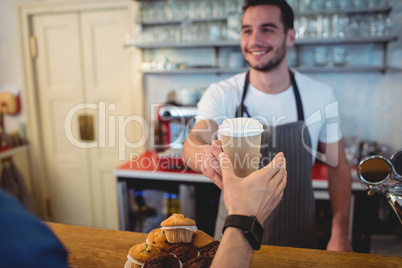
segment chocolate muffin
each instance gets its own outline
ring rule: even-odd
[[[202,255],[201,255],[188,260],[185,264],[184,262],[183,268],[206,268],[210,267],[212,260],[212,259]]]
[[[142,268],[180,268],[181,265],[180,260],[173,255],[169,253],[162,252],[153,255],[146,260]]]
[[[176,255],[177,259],[178,257],[182,263],[184,263],[188,260],[197,256],[198,254],[198,250],[195,246],[190,243],[179,243],[171,245],[167,252]]]
[[[201,255],[202,255],[212,260],[215,255],[217,250],[220,243],[220,241],[215,241],[202,248],[200,250]]]

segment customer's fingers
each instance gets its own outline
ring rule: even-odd
[[[221,172],[219,162],[217,159],[220,152],[221,153],[222,151],[220,141],[213,141],[211,145],[208,148],[204,149],[204,155],[206,156],[209,163],[210,168],[211,168],[217,173],[221,176]]]
[[[201,171],[203,175],[207,177],[222,190],[223,190],[223,186],[222,179],[221,175],[216,172],[215,171],[213,168],[211,168],[209,160],[204,155],[203,159],[203,163],[201,166]],[[219,161],[218,164],[219,166]]]
[[[286,168],[286,160],[282,152],[279,152],[271,162],[256,172],[257,176],[255,177],[260,177],[260,176],[268,179],[272,179],[276,173],[278,173],[281,169],[282,168]]]
[[[218,157],[219,157],[220,168],[222,173],[222,177],[224,178],[225,179],[223,180],[232,178],[235,176],[232,163],[229,158],[224,152],[220,153]]]

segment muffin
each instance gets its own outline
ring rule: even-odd
[[[177,258],[172,254],[164,252],[160,252],[160,253],[155,254],[147,259],[142,267],[145,268],[168,268],[166,267],[173,268],[178,268],[182,267],[182,265],[179,259]]]
[[[148,233],[147,242],[157,247],[162,251],[166,252],[167,250],[171,245],[171,244],[167,242],[167,237],[166,239],[165,231],[159,228],[157,228]]]
[[[184,263],[190,259],[196,257],[198,254],[199,253],[197,248],[193,245],[190,243],[175,243],[177,244],[172,244],[172,245],[168,250],[167,252],[170,253],[174,254],[182,263]]]
[[[193,232],[193,238],[191,243],[196,247],[199,249],[202,248],[215,241],[213,237],[204,232],[200,230],[197,230]]]
[[[185,264],[184,262],[183,268],[206,268],[210,267],[212,260],[212,259],[206,257],[206,256],[201,255],[188,260]]]
[[[149,243],[142,243],[140,244],[134,245],[134,246],[130,248],[127,257],[128,259],[131,263],[131,268],[141,268],[145,261],[151,256],[160,252],[160,249],[153,245]]]
[[[220,241],[215,241],[202,248],[200,250],[201,255],[202,255],[208,258],[212,261],[212,260],[215,255],[217,250],[220,243]]]
[[[177,214],[175,213],[161,223],[161,229],[165,231],[166,238],[169,243],[190,243],[192,240],[193,231],[197,230],[197,228],[194,220],[188,218],[181,214]]]

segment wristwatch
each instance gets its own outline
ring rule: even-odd
[[[238,228],[244,230],[245,236],[251,246],[255,250],[259,250],[262,242],[263,231],[264,232],[263,228],[255,216],[250,216],[238,215],[235,214],[231,215],[227,215],[222,232],[222,236],[227,227],[233,227]]]

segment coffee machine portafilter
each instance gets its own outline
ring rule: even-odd
[[[402,224],[402,150],[398,150],[389,160],[383,156],[377,155],[370,156],[365,158],[359,163],[357,171],[360,180],[365,185],[369,195],[373,195],[375,193],[385,196],[388,202],[395,212],[401,224]]]

